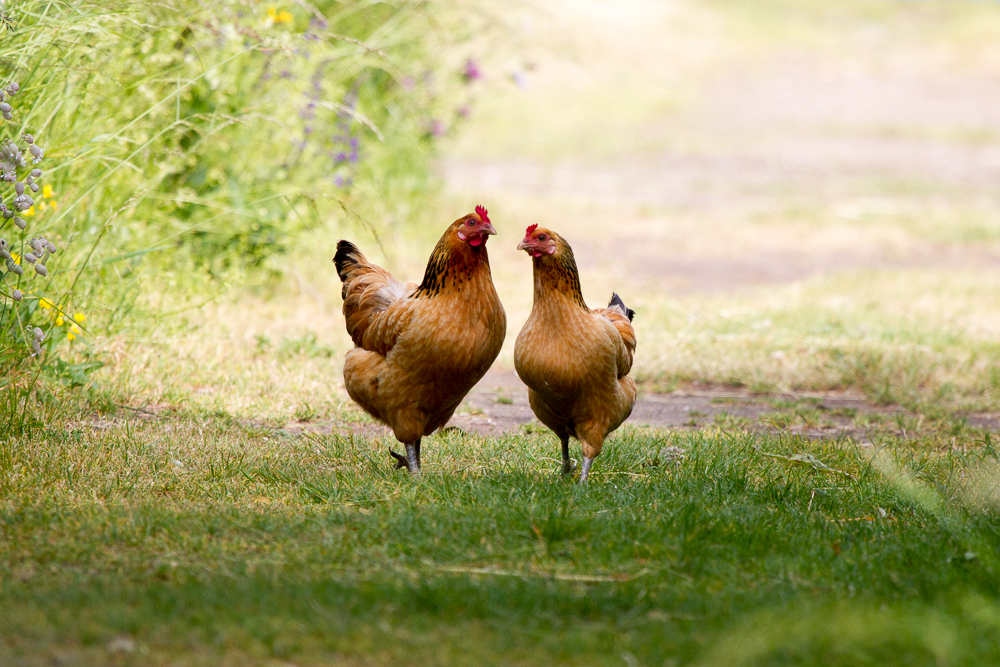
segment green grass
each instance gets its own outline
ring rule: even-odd
[[[803,664],[986,664],[1000,658],[994,636],[1000,620],[997,545],[1000,523],[974,480],[993,480],[997,460],[968,434],[943,452],[928,442],[890,442],[875,455],[847,441],[816,443],[792,437],[718,431],[675,433],[626,428],[609,443],[587,488],[572,484],[556,475],[557,442],[548,433],[482,438],[452,432],[427,439],[425,473],[417,479],[391,471],[384,441],[335,436],[284,438],[222,420],[122,422],[56,430],[4,443],[0,460],[0,662],[33,665],[60,655],[72,664],[105,664],[118,651],[141,664],[266,664],[273,659],[302,664]],[[841,475],[780,457],[809,451]],[[668,445],[683,448],[683,458],[659,452]]]

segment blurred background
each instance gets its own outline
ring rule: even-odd
[[[531,263],[514,249],[527,225],[538,223],[560,231],[574,246],[588,304],[601,306],[616,290],[635,311],[639,345],[634,374],[646,393],[713,387],[767,393],[847,392],[876,403],[995,413],[1000,389],[1000,4],[985,2],[860,0],[836,3],[803,0],[727,1],[567,0],[511,3],[221,2],[212,5],[177,0],[157,3],[24,3],[4,10],[10,24],[0,44],[0,69],[20,86],[5,137],[31,131],[43,146],[48,198],[37,194],[26,231],[5,226],[6,241],[22,251],[37,233],[61,246],[43,275],[5,276],[8,387],[41,387],[32,400],[61,409],[60,387],[84,387],[72,395],[85,409],[112,412],[124,404],[152,411],[188,406],[271,422],[351,415],[339,373],[349,343],[340,313],[340,284],[330,262],[338,238],[349,238],[402,279],[418,282],[433,244],[448,223],[483,203],[500,232],[489,244],[494,277],[509,318],[509,338],[496,369],[510,373],[513,341],[531,307]],[[30,348],[35,325],[45,330],[41,371]]]

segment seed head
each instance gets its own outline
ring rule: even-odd
[[[46,242],[46,246],[45,244],[46,249],[49,254],[53,254],[57,251],[57,247],[51,242]]]
[[[15,183],[15,191],[18,196],[23,195],[25,191],[25,185],[23,181],[19,181]]]
[[[26,227],[26,221],[19,217],[14,217],[14,223],[20,230],[24,230]],[[5,218],[9,219],[8,212],[5,212],[4,217]],[[11,216],[13,216],[13,212],[9,212]]]
[[[37,257],[32,253],[25,253],[24,255],[24,259],[28,262],[32,264],[36,263]]]
[[[14,290],[13,288],[11,295],[14,300],[19,302],[23,299],[23,295],[20,290],[15,288]]]
[[[41,264],[36,264],[34,268],[36,273],[42,276],[47,276],[48,272],[47,268]]]
[[[32,144],[29,148],[32,155],[36,160],[36,162],[41,159],[44,155],[43,149],[36,144]]]
[[[32,182],[28,184],[30,188],[33,193],[37,193],[39,191],[39,187],[37,183]]]
[[[34,249],[39,252],[42,250],[42,246],[43,240],[41,237],[34,237],[30,242],[30,246]]]
[[[10,270],[18,276],[22,276],[24,271],[22,267],[21,266],[17,264],[13,264],[13,268],[12,266]]]
[[[8,87],[8,89],[12,94],[16,94],[20,89],[20,85],[16,82],[12,82]]]
[[[40,178],[43,174],[42,170],[35,168],[37,169],[33,169],[30,173],[31,178]]]
[[[32,135],[30,134],[24,134],[22,137],[25,142],[29,145],[30,145],[34,143],[34,139]]]
[[[0,112],[3,112],[8,113],[12,111],[12,108],[10,104],[5,102],[0,102]]]

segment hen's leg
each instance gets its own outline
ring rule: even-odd
[[[562,475],[568,475],[572,473],[574,469],[573,464],[569,456],[569,438],[564,436],[561,440],[562,454]]]
[[[414,443],[405,443],[406,453],[405,457],[390,448],[389,453],[396,461],[395,468],[400,469],[405,467],[409,472],[414,473],[420,472],[420,441],[419,439]]]
[[[580,483],[585,484],[588,479],[590,469],[594,459],[594,457],[588,457],[584,456],[580,478]]]

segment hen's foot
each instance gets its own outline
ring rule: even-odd
[[[405,468],[409,469],[407,458],[400,454],[394,451],[390,447],[389,452],[390,454],[396,461],[394,468],[397,469]]]
[[[584,457],[580,478],[580,484],[585,484],[588,480],[590,469],[594,459],[590,458]]]
[[[420,473],[420,451],[419,440],[415,443],[408,443],[405,445],[406,449],[406,457],[390,449],[389,450],[390,455],[396,460],[395,469],[405,468],[412,473]]]

